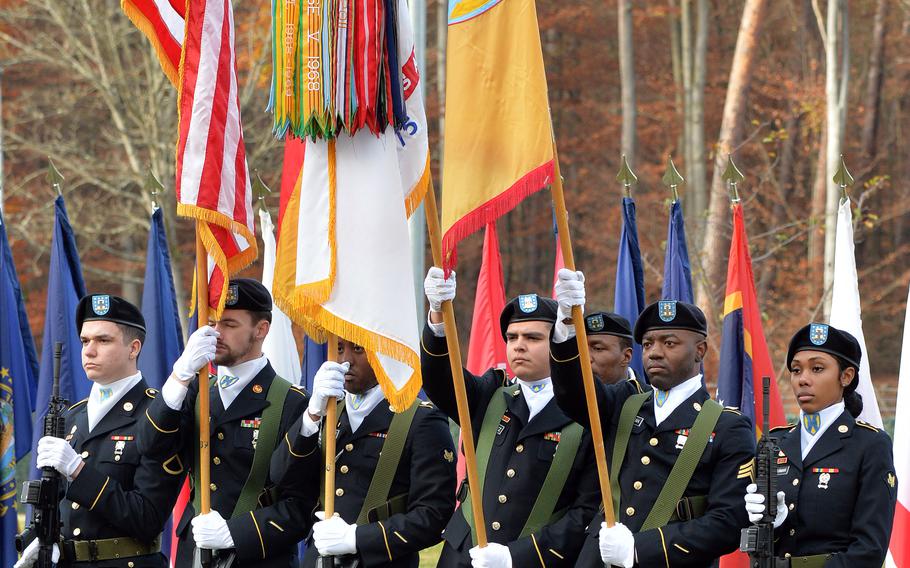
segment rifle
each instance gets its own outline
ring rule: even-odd
[[[789,564],[788,559],[776,559],[774,553],[774,523],[777,507],[777,483],[775,465],[779,449],[777,438],[770,435],[769,420],[770,377],[765,375],[762,379],[763,414],[762,419],[762,436],[757,445],[756,466],[756,482],[759,494],[764,494],[766,507],[761,520],[749,527],[742,529],[741,534],[740,550],[749,554],[751,568],[775,568]]]
[[[41,479],[28,481],[23,486],[20,501],[25,504],[32,505],[32,521],[21,534],[16,536],[16,548],[21,553],[33,539],[37,538],[40,544],[38,559],[35,565],[38,568],[52,568],[53,545],[61,543],[61,521],[59,508],[62,486],[62,475],[51,467],[43,467]],[[44,422],[43,436],[64,437],[65,420],[63,414],[68,405],[67,401],[60,396],[60,369],[62,342],[56,342],[54,346],[54,368],[52,392]]]

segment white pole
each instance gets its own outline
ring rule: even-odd
[[[419,325],[424,319],[424,301],[423,284],[425,268],[426,234],[425,209],[421,204],[409,219],[409,227],[411,246],[412,261],[414,273],[415,299],[418,307],[417,312]],[[418,86],[425,101],[426,90],[425,85],[426,77],[425,73],[426,29],[426,0],[410,0],[409,9],[414,35],[416,63],[421,76]]]

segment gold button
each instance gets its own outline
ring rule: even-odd
[[[491,526],[493,530],[500,530],[501,526],[501,524],[497,521],[495,521],[491,523]]]
[[[629,516],[633,516],[635,513],[635,509],[632,507],[628,507],[626,510],[626,514]]]
[[[349,469],[350,468],[346,465],[342,465],[340,468],[340,472],[343,474],[344,474],[348,473]]]
[[[218,458],[217,456],[213,458],[213,463],[216,465],[220,465],[221,461],[219,457]]]
[[[642,482],[640,481],[635,481],[633,484],[634,489],[636,490],[640,490],[643,486]]]
[[[650,446],[655,447],[653,446],[657,446],[658,442],[658,439],[652,437],[649,441]]]
[[[848,426],[844,425],[840,425],[837,430],[841,433],[846,433],[848,430]]]
[[[217,485],[214,483],[210,483],[210,487],[211,491],[217,491]]]
[[[694,402],[696,403],[693,403],[693,406],[696,411],[700,411],[702,407],[701,406],[698,402]]]
[[[134,562],[130,561],[127,566],[129,567],[127,568],[134,568],[135,565]]]
[[[81,529],[77,527],[73,529],[73,535],[75,536],[79,536],[81,533]]]
[[[115,455],[114,457],[115,461],[120,461],[121,457],[120,455]]]
[[[336,495],[336,496],[340,497],[344,495],[344,491],[342,488],[338,488],[335,493]]]
[[[79,509],[80,505],[78,504],[80,503],[72,502],[71,507],[74,511],[75,510]]]
[[[795,508],[795,504],[791,503],[788,507],[791,511]]]
[[[498,499],[499,503],[503,504],[507,502],[507,496],[503,494],[502,494],[498,496]]]
[[[794,536],[796,531],[794,530],[796,529],[790,529],[789,534],[790,536]]]
[[[797,486],[799,484],[800,480],[797,478],[792,480],[792,485]]]
[[[651,464],[650,463],[651,460],[650,460],[649,456],[643,456],[641,459],[641,463],[645,465]]]
[[[521,453],[524,451],[524,447],[523,444],[518,444],[520,445],[516,446],[515,450],[517,453]]]
[[[791,553],[785,553],[784,556],[786,558],[790,558],[792,557]]]
[[[345,450],[349,452],[351,452],[352,451],[354,447],[352,443],[348,443],[347,445],[346,443]]]
[[[83,458],[87,458],[89,457],[89,453],[88,451],[84,451],[81,453],[81,457]]]
[[[512,478],[514,478],[516,473],[516,470],[509,468],[506,473],[507,477]]]
[[[217,438],[220,440],[224,440],[224,433],[222,432],[218,432],[217,434]]]

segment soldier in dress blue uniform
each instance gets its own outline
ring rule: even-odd
[[[599,311],[586,315],[584,319],[592,369],[595,377],[608,384],[613,384],[620,381],[628,380],[637,382],[637,378],[630,366],[633,353],[633,339],[631,323],[624,317],[616,313]]]
[[[306,409],[309,395],[276,375],[261,349],[271,322],[272,299],[268,291],[256,280],[241,278],[230,280],[222,319],[193,333],[157,399],[149,407],[140,440],[142,450],[154,455],[177,451],[190,471],[194,486],[198,484],[197,458],[198,433],[195,429],[198,386],[195,372],[213,360],[218,367],[210,386],[211,512],[197,516],[198,503],[189,503],[175,530],[179,539],[177,566],[191,566],[195,546],[220,551],[220,556],[235,555],[236,566],[288,567],[295,561],[297,546],[310,529],[309,512],[313,509],[318,493],[319,455],[316,436],[310,436],[292,452],[275,449],[292,444],[287,431]],[[290,469],[287,460],[305,460],[309,465],[300,469],[311,474],[291,480],[282,474]]]
[[[639,395],[633,383],[624,381],[611,385],[596,382],[597,404],[603,428],[611,475],[619,476],[614,488],[614,500],[618,499],[617,524],[607,529],[601,512],[591,524],[577,566],[675,566],[696,567],[711,566],[717,558],[738,548],[740,528],[748,524],[740,499],[750,479],[756,441],[749,421],[734,410],[723,409],[709,398],[700,369],[706,350],[707,325],[704,314],[694,305],[673,301],[660,301],[645,307],[635,325],[633,338],[643,346],[643,363],[651,386]],[[550,346],[554,391],[560,407],[572,418],[585,425],[589,424],[574,326],[560,319],[554,328]],[[559,272],[556,296],[561,306],[584,305],[583,275],[570,271]],[[678,462],[694,464],[694,470],[687,474],[673,471]],[[677,460],[685,450],[694,460]]]
[[[483,488],[462,487],[458,494],[462,505],[447,526],[438,567],[510,568],[573,566],[584,537],[584,530],[596,511],[599,493],[590,435],[559,410],[553,395],[547,351],[549,334],[558,311],[555,301],[528,293],[508,302],[500,317],[501,333],[507,344],[507,358],[518,382],[510,382],[502,370],[492,368],[478,378],[465,370],[465,383]],[[436,405],[452,419],[458,420],[452,376],[440,310],[442,301],[455,298],[454,273],[446,280],[440,268],[430,268],[424,286],[431,307],[422,342],[422,368],[425,392]],[[481,492],[488,542],[486,548],[475,547],[468,490]]]
[[[780,448],[773,471],[779,488],[775,518],[775,555],[789,560],[793,566],[818,567],[882,567],[888,549],[896,500],[897,480],[894,471],[891,440],[886,433],[856,418],[862,411],[862,398],[856,391],[862,353],[859,343],[851,334],[825,324],[811,323],[798,331],[791,340],[787,357],[791,386],[800,408],[800,423],[775,429]],[[760,520],[765,508],[763,495],[756,493],[756,484],[747,487],[746,508],[752,521]]]
[[[87,567],[164,568],[168,562],[160,551],[160,534],[170,514],[184,471],[183,463],[173,450],[158,460],[137,450],[139,423],[156,394],[148,385],[136,367],[145,336],[145,322],[140,310],[125,300],[114,295],[96,294],[81,298],[76,311],[76,326],[82,342],[82,365],[92,385],[89,397],[72,405],[65,414],[65,439],[47,436],[40,439],[37,448],[37,467],[54,467],[69,481],[60,505],[62,525],[62,557],[57,566]],[[36,540],[26,549],[16,568],[32,566],[38,558]]]
[[[384,396],[366,352],[361,346],[339,338],[337,360],[324,363],[314,377],[313,392],[307,412],[299,421],[300,436],[312,436],[319,428],[329,397],[344,401],[338,416],[335,472],[335,516],[325,521],[321,510],[310,535],[303,567],[316,567],[317,553],[339,557],[343,564],[375,568],[418,568],[419,551],[437,543],[454,509],[455,473],[455,450],[446,417],[429,403],[416,401],[413,407],[397,415]],[[372,486],[391,475],[391,486],[382,494],[374,493],[368,505],[364,505]]]

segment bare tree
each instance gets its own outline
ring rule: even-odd
[[[186,306],[185,276],[192,255],[180,253],[191,240],[183,236],[192,230],[192,223],[177,223],[173,186],[176,131],[176,91],[166,78],[149,43],[120,10],[119,2],[88,0],[23,0],[0,7],[0,51],[8,55],[3,64],[18,88],[7,96],[6,150],[8,174],[6,199],[20,204],[6,222],[16,237],[27,241],[35,259],[46,259],[36,273],[44,275],[53,210],[48,204],[53,198],[42,177],[49,156],[65,176],[65,195],[89,286],[119,286],[121,293],[133,300],[139,300],[152,199],[141,189],[149,169],[163,181],[169,192],[157,198],[164,211],[179,302]],[[258,110],[266,107],[263,71],[269,57],[269,40],[255,27],[238,28],[236,43],[241,74],[241,107]],[[266,113],[246,111],[244,127],[250,164],[266,176],[277,175],[280,154],[271,135],[271,119]],[[251,20],[257,5],[236,1],[237,21]]]
[[[846,120],[850,57],[847,5],[845,0],[829,0],[827,4],[827,13],[824,23],[817,0],[813,0],[813,6],[825,49],[826,61],[826,114],[827,132],[825,149],[826,179],[825,219],[824,294],[828,294],[833,284],[836,218],[840,195],[840,187],[832,180],[840,163]],[[824,313],[826,318],[830,313],[830,303],[825,301]]]
[[[872,48],[869,58],[869,64],[864,105],[865,113],[862,134],[862,146],[864,155],[870,159],[875,157],[880,111],[880,106],[884,64],[884,50],[889,0],[878,0],[876,8],[872,37]]]
[[[621,0],[617,3],[618,17],[618,32],[621,88],[622,122],[622,133],[621,150],[631,165],[635,164],[636,160],[637,146],[636,130],[637,114],[634,60],[632,4],[631,0]]]
[[[725,232],[725,220],[729,205],[727,193],[722,176],[727,156],[735,150],[736,144],[742,140],[742,117],[744,112],[750,80],[754,69],[756,48],[763,14],[768,4],[767,0],[746,0],[733,57],[721,126],[715,153],[715,160],[709,205],[709,214],[703,250],[705,271],[697,281],[697,294],[699,305],[706,309],[710,315],[709,321],[714,322],[716,286],[724,284],[724,265],[728,236]]]

